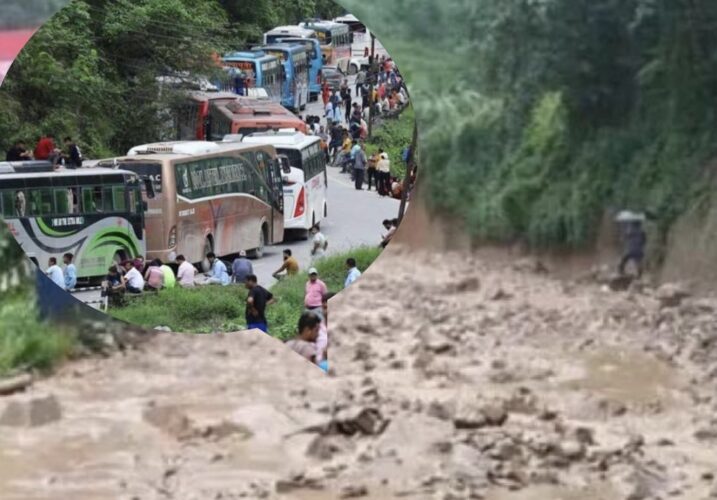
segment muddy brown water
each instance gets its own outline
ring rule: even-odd
[[[509,260],[498,262],[459,252],[422,252],[394,244],[357,283],[331,301],[332,376],[328,376],[287,350],[277,341],[254,331],[212,336],[161,334],[138,349],[106,359],[87,359],[64,366],[56,376],[36,384],[32,392],[54,394],[64,411],[60,420],[39,428],[0,428],[0,497],[4,499],[42,500],[262,498],[331,499],[353,494],[357,498],[467,498],[478,493],[491,500],[574,499],[627,499],[639,486],[647,498],[706,499],[716,485],[709,473],[717,462],[717,447],[708,432],[716,409],[709,398],[716,388],[707,375],[716,366],[689,361],[690,344],[704,327],[690,326],[691,317],[679,318],[679,327],[657,330],[649,318],[659,313],[648,297],[627,301],[626,295],[605,292],[597,285],[582,284],[565,291],[565,282],[553,276],[514,270]],[[378,435],[344,435],[330,428],[333,411],[373,408],[389,423]],[[656,341],[683,346],[686,354],[666,363],[644,349]],[[482,416],[486,408],[506,409],[506,420],[488,424]],[[583,427],[595,443],[576,448],[574,436]],[[293,485],[281,483],[297,476],[305,478]],[[467,429],[453,423],[460,416]],[[705,440],[694,437],[702,429]]]

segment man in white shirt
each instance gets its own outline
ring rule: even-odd
[[[49,257],[48,268],[45,273],[51,278],[54,283],[63,289],[65,288],[64,274],[62,270],[57,264],[57,259],[54,257]]]
[[[133,294],[141,294],[145,285],[145,281],[141,273],[134,267],[134,263],[131,261],[125,261],[124,266],[126,272],[123,278],[127,291]]]
[[[191,263],[187,262],[183,255],[178,255],[176,258],[176,262],[179,266],[177,275],[178,281],[180,286],[184,288],[195,287],[195,277],[197,270]]]
[[[316,260],[324,256],[328,246],[328,242],[325,236],[319,230],[318,226],[314,226],[311,230],[313,237],[313,246],[311,252],[312,260]]]
[[[356,262],[354,258],[348,258],[346,262],[346,266],[348,270],[347,277],[345,281],[344,288],[347,288],[358,279],[361,275],[361,273],[356,266]]]

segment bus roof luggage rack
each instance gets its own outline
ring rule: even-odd
[[[128,156],[132,156],[144,154],[173,154],[196,155],[216,152],[219,148],[216,143],[205,141],[175,141],[171,142],[154,143],[134,147],[128,152]]]
[[[0,162],[0,173],[23,173],[46,172],[50,172],[54,171],[54,167],[50,161],[38,160],[33,160],[31,161],[5,162]]]

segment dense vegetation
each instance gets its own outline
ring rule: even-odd
[[[395,0],[373,13],[374,2],[346,0],[345,5],[372,27],[387,48],[394,53],[407,79],[416,105],[421,137],[422,180],[434,208],[463,216],[476,236],[507,241],[523,240],[537,246],[579,247],[591,243],[604,210],[628,208],[652,213],[661,235],[688,205],[697,204],[708,189],[703,174],[717,147],[717,2],[710,0],[505,0]]]
[[[101,157],[125,152],[132,145],[160,139],[166,117],[163,112],[175,97],[170,93],[159,94],[154,77],[182,72],[212,75],[212,53],[241,48],[245,43],[259,41],[261,33],[279,24],[294,24],[310,16],[334,17],[343,10],[329,0],[204,0],[199,2],[191,0],[73,0],[44,25],[29,43],[15,62],[0,91],[0,147],[7,148],[14,139],[22,138],[32,145],[42,133],[50,132],[59,136],[70,135],[76,137],[86,157]]]
[[[132,299],[129,306],[111,311],[114,317],[135,324],[151,328],[159,326],[166,326],[177,332],[207,333],[240,331],[246,328],[244,316],[247,291],[243,286],[232,285],[227,287],[209,287],[190,289],[175,289],[163,291],[155,295],[147,294],[141,297]],[[271,290],[277,299],[277,304],[268,307],[267,314],[270,334],[285,341],[293,336],[303,309],[305,285],[308,278],[305,272],[294,277],[285,279],[277,283]],[[347,257],[351,256],[355,258],[359,269],[366,270],[381,252],[376,248],[359,248],[349,253],[331,256],[321,260],[316,267],[330,291],[339,292],[343,287],[346,271],[344,263]]]

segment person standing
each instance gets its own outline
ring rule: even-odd
[[[247,325],[247,329],[258,329],[268,334],[268,324],[265,313],[266,311],[266,306],[275,303],[274,297],[270,292],[259,285],[256,275],[249,275],[246,280],[245,285],[249,292],[246,302],[245,318]]]
[[[335,294],[329,292],[322,297],[322,311],[321,324],[318,337],[316,341],[317,353],[317,364],[326,372],[328,368],[327,362],[328,356],[328,346],[329,342],[328,333],[328,302]]]
[[[131,261],[124,262],[125,274],[123,278],[123,282],[127,291],[132,294],[141,294],[145,286],[145,281],[142,275]]]
[[[352,110],[351,103],[352,102],[351,95],[351,91],[348,85],[348,81],[349,80],[345,79],[341,86],[340,93],[341,99],[343,104],[345,119],[346,123],[349,123]]]
[[[324,79],[322,86],[322,99],[324,104],[324,108],[327,108],[326,107],[329,102],[331,94],[329,87],[328,82]]]
[[[311,233],[313,236],[312,244],[313,243],[312,249],[311,251],[312,261],[318,260],[324,256],[328,246],[328,242],[326,237],[320,232],[318,225],[311,228]]]
[[[63,159],[65,160],[65,164],[66,168],[71,168],[73,169],[81,167],[83,160],[81,152],[78,146],[72,141],[70,136],[64,138],[65,146],[67,150],[67,154],[63,155]]]
[[[238,257],[232,262],[232,275],[231,279],[232,283],[243,284],[248,276],[254,274],[252,264],[247,257],[245,251],[240,251]]]
[[[317,348],[316,343],[319,333],[321,320],[317,314],[310,312],[306,312],[301,315],[298,324],[298,333],[296,337],[286,342],[285,345],[304,358],[312,363],[317,364]]]
[[[365,70],[366,69],[361,68],[356,77],[355,82],[356,96],[360,95],[361,89],[361,88],[364,84],[366,81],[367,74]]]
[[[27,161],[32,159],[32,154],[27,151],[24,141],[18,139],[14,144],[7,152],[6,157],[6,161],[10,162],[13,161]]]
[[[640,221],[633,221],[629,226],[626,235],[626,248],[617,270],[622,277],[625,273],[625,266],[631,261],[635,264],[637,279],[642,276],[646,242],[647,242],[646,234],[643,229]]]
[[[390,161],[387,154],[381,149],[379,149],[379,160],[376,165],[377,173],[377,191],[382,196],[387,196],[390,192]]]
[[[348,271],[346,279],[344,284],[344,288],[348,288],[352,284],[360,277],[362,273],[358,270],[356,262],[354,258],[348,258],[346,261],[346,266]]]
[[[377,166],[380,157],[380,153],[377,152],[370,156],[368,160],[367,173],[367,177],[368,189],[370,192],[373,183],[376,187],[377,192],[379,190],[379,184]]]
[[[47,276],[57,285],[63,289],[65,289],[65,284],[64,275],[62,270],[57,264],[57,259],[54,257],[50,257],[48,261],[48,268],[46,271]]]
[[[195,277],[197,273],[197,269],[190,263],[186,261],[185,257],[182,255],[178,255],[176,258],[176,262],[179,266],[177,276],[179,281],[179,285],[184,288],[191,288],[195,286]]]
[[[77,274],[75,265],[73,263],[73,259],[74,257],[72,253],[66,253],[63,257],[63,262],[65,266],[64,277],[65,285],[65,289],[69,291],[75,288],[77,283]]]
[[[319,279],[317,269],[313,267],[309,269],[309,279],[305,286],[305,292],[304,305],[306,310],[319,314],[322,314],[322,299],[325,294],[328,293],[328,289],[325,283]]]
[[[363,142],[359,142],[359,150],[356,152],[354,160],[354,174],[355,186],[356,190],[362,190],[367,163],[366,155],[364,150],[364,146]]]
[[[219,259],[216,256],[213,252],[209,252],[206,256],[211,266],[210,276],[206,282],[208,284],[218,284],[224,286],[230,285],[230,278],[227,271],[226,265]]]
[[[289,249],[285,249],[283,252],[283,262],[280,268],[271,275],[276,279],[281,278],[280,273],[285,272],[285,276],[293,276],[298,274],[299,268],[299,264],[295,257],[292,256],[292,251]]]

